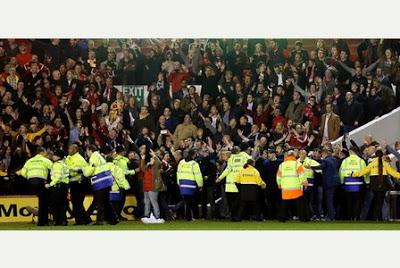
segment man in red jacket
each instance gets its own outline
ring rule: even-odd
[[[177,98],[177,93],[180,91],[181,87],[181,83],[183,80],[187,80],[186,81],[190,79],[190,76],[188,72],[182,69],[181,64],[178,62],[176,62],[174,67],[174,71],[173,72],[169,74],[168,79],[172,86],[172,91],[174,99],[175,98]]]
[[[21,44],[19,47],[19,52],[16,56],[17,61],[18,65],[23,66],[28,63],[30,62],[32,54],[29,52],[24,44]]]

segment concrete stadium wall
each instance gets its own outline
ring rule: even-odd
[[[354,140],[357,144],[361,145],[364,141],[364,137],[369,134],[373,135],[374,139],[378,142],[385,140],[387,145],[392,145],[398,140],[400,140],[400,107],[391,112],[362,126],[354,130],[349,134],[349,138]],[[342,136],[333,142],[333,144],[342,143]]]

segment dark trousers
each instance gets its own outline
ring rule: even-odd
[[[70,191],[72,206],[73,216],[75,219],[75,223],[78,224],[87,224],[91,222],[91,220],[88,214],[87,214],[83,205],[86,193],[86,188],[84,183],[74,182],[70,182],[69,187],[70,185]]]
[[[282,201],[281,194],[280,190],[276,188],[274,189],[268,189],[268,187],[267,186],[266,193],[266,207],[267,211],[264,211],[263,214],[264,219],[268,219],[273,220],[278,218],[279,210]]]
[[[260,213],[259,204],[259,200],[240,200],[240,202],[238,214],[238,219],[241,220],[243,220],[242,219],[244,212],[248,212],[247,213],[250,217],[251,220],[261,220]]]
[[[374,191],[374,195],[372,203],[373,207],[373,220],[382,220],[382,208],[385,196],[386,191]]]
[[[111,201],[111,203],[117,216],[120,218],[122,217],[121,214],[125,204],[126,200],[126,193],[124,189],[120,189],[120,192],[121,200],[117,201]]]
[[[198,214],[198,208],[197,208],[194,195],[184,195],[183,198],[185,205],[185,218],[187,221],[191,221],[193,218],[197,218]]]
[[[46,225],[48,224],[49,202],[49,193],[48,189],[45,188],[45,182],[46,181],[41,178],[31,178],[29,180],[32,192],[38,197],[38,224],[39,226]]]
[[[305,215],[304,210],[305,212],[305,206],[304,197],[302,196],[295,199],[287,200],[282,200],[282,201],[278,218],[279,221],[284,222],[288,219],[288,208],[292,203],[300,220],[301,221],[308,221],[308,220]]]
[[[105,221],[105,220],[109,222],[110,224],[114,224],[118,223],[118,219],[110,200],[109,195],[111,188],[112,187],[108,187],[97,191],[94,191],[94,199],[97,209],[97,216],[96,221],[97,223],[101,223]]]
[[[232,220],[239,220],[239,214],[240,198],[240,194],[237,192],[226,192],[227,202],[228,200],[228,205]]]
[[[66,216],[66,212],[68,204],[67,196],[68,192],[68,186],[65,184],[59,184],[55,186],[50,188],[50,206],[53,217],[54,223],[55,221],[55,225],[66,225],[67,223]]]
[[[347,215],[350,220],[356,220],[360,219],[361,207],[361,192],[346,192],[346,199]]]
[[[214,195],[215,187],[213,186],[207,186],[209,187],[204,187],[202,191],[201,192],[201,200],[202,214],[202,218],[207,219],[205,218],[210,218],[207,214],[208,210],[208,208],[207,204],[210,204],[211,210],[211,218],[215,218],[216,218],[216,213]]]
[[[141,219],[144,215],[144,198],[143,185],[142,181],[137,178],[137,176],[130,176],[132,179],[128,182],[130,182],[131,188],[133,193],[136,198],[137,203],[136,207],[134,211],[134,217],[137,219]]]
[[[314,199],[314,189],[312,189],[309,191],[304,193],[304,204],[305,202],[304,210],[304,214],[307,219],[311,218],[311,214],[313,214],[313,210],[312,206]]]
[[[161,218],[166,219],[171,219],[171,215],[168,204],[168,195],[167,191],[163,191],[158,193],[158,202],[160,210],[160,214]]]
[[[327,213],[327,218],[330,220],[334,220],[336,215],[334,201],[334,197],[336,189],[336,187],[331,187],[324,190],[325,201]]]

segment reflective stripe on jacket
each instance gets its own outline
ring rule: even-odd
[[[113,163],[121,169],[122,169],[125,175],[134,175],[136,173],[134,169],[130,170],[128,167],[129,159],[126,157],[121,155],[117,155],[114,160]]]
[[[376,157],[363,169],[357,172],[353,173],[353,177],[360,177],[368,174],[371,176],[378,176],[379,174],[379,161],[378,157]],[[382,171],[383,175],[390,175],[395,178],[400,179],[400,173],[395,171],[391,166],[389,163],[384,160],[382,160],[383,166]]]
[[[364,160],[355,154],[350,154],[348,157],[343,160],[339,170],[340,181],[342,185],[344,182],[344,178],[349,177],[351,177],[351,173],[353,172],[357,172],[363,170],[366,166],[366,164]],[[364,177],[364,181],[369,184],[369,177],[370,176],[366,175]],[[354,174],[353,177],[355,177]]]
[[[238,192],[238,190],[235,184],[236,178],[236,177],[243,168],[244,164],[246,163],[248,159],[252,159],[251,158],[246,152],[241,152],[237,154],[232,154],[229,158],[227,162],[227,165],[225,169],[219,177],[218,179],[220,180],[226,177],[225,191],[228,192]]]
[[[81,181],[82,177],[82,174],[75,170],[79,169],[82,170],[83,175],[89,177],[87,169],[88,168],[88,164],[86,160],[77,152],[74,154],[66,157],[65,162],[70,172],[70,177],[69,182]]]
[[[129,184],[125,177],[124,171],[116,165],[114,163],[108,162],[106,165],[108,166],[110,170],[113,177],[113,180],[112,191],[119,191],[120,188],[122,188],[126,190],[129,190],[130,188]]]
[[[63,159],[56,161],[53,165],[50,173],[51,175],[51,179],[50,186],[54,186],[60,183],[68,184],[69,182],[69,170],[64,160]]]
[[[52,168],[53,162],[47,158],[39,154],[37,154],[37,155],[33,157],[26,161],[26,162],[21,170],[17,171],[17,174],[23,176],[23,177],[28,179],[35,178],[40,178],[46,180],[47,180],[49,170]]]
[[[306,157],[302,163],[299,158],[297,161],[297,162],[303,165],[307,165],[311,167],[314,166],[319,166],[320,164],[316,161],[315,160],[308,157]],[[311,169],[305,169],[305,173],[304,175],[307,179],[311,179],[314,178],[314,172],[318,172],[319,171],[314,171]]]
[[[257,169],[251,166],[246,167],[248,168],[243,168],[238,174],[236,178],[236,183],[249,185],[252,184],[252,185],[265,186],[265,184],[260,175]]]
[[[106,161],[97,150],[96,152],[93,152],[89,160],[89,166],[88,170],[91,171],[87,174],[91,174],[93,176],[91,179],[92,187],[94,191],[100,190],[113,185],[113,177],[110,170],[109,166],[108,166]]]
[[[304,174],[305,174],[305,170],[301,163],[298,163],[294,157],[286,157],[283,163],[280,164],[277,174],[277,183],[280,187],[282,191],[282,199],[286,200],[291,199],[295,199],[303,195],[303,184],[307,179]]]
[[[193,160],[186,162],[185,160],[181,160],[178,165],[177,172],[177,181],[180,188],[180,191],[182,195],[194,195],[196,192],[196,188],[198,187],[202,187],[203,185],[203,178],[198,163]]]

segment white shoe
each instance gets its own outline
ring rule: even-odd
[[[161,218],[158,219],[157,220],[156,218],[155,223],[160,224],[166,223],[165,222],[165,220]]]
[[[151,213],[149,218],[148,219],[148,223],[151,224],[152,224],[156,223],[156,219],[152,213]]]
[[[150,219],[151,218],[144,217],[140,219],[142,220],[141,221],[145,224],[149,224],[150,222],[149,223]]]

